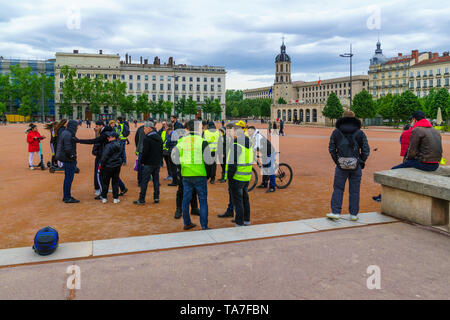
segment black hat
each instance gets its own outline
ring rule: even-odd
[[[426,118],[426,116],[425,112],[418,110],[413,113],[412,118],[413,118],[417,120],[421,120]]]
[[[119,139],[119,134],[117,132],[113,131],[109,131],[105,133],[107,137],[113,137],[117,139],[118,137]]]
[[[103,121],[99,120],[97,122],[96,120],[96,125],[100,125],[104,126],[105,125]]]

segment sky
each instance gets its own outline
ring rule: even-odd
[[[55,52],[71,52],[76,48],[80,52],[97,53],[100,48],[105,53],[120,54],[123,60],[126,52],[132,56],[134,62],[138,62],[140,55],[152,62],[157,55],[163,64],[172,55],[177,64],[223,66],[227,70],[226,89],[249,89],[273,84],[275,69],[275,57],[279,53],[283,36],[292,62],[292,81],[311,81],[349,75],[349,60],[338,55],[349,52],[351,42],[353,53],[353,74],[366,74],[379,36],[384,54],[389,57],[396,56],[399,52],[410,54],[411,50],[441,52],[450,50],[450,2],[444,1],[426,0],[331,1],[275,0],[246,1],[186,0],[181,1],[93,0],[63,1],[59,0],[30,0],[10,1],[0,0],[0,56],[7,58],[38,59],[54,58]]]

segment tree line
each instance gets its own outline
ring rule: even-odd
[[[49,108],[50,101],[54,99],[54,77],[43,74],[37,74],[32,72],[32,67],[21,68],[20,65],[10,66],[10,74],[0,74],[0,115],[7,113],[18,112],[20,115],[27,116],[37,112],[42,112],[43,107],[44,114],[49,112]]]
[[[255,118],[270,117],[270,107],[272,103],[272,98],[243,99],[243,94],[242,90],[226,90],[226,116],[233,118],[248,118],[253,117]]]

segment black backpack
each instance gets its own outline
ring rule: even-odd
[[[355,138],[359,131],[354,132],[351,136],[345,135],[339,130],[336,130],[341,134],[342,138],[339,141],[337,145],[338,157],[338,163],[339,167],[343,170],[356,170],[358,166],[359,162],[359,147],[357,142]]]
[[[59,237],[58,232],[53,228],[48,226],[41,229],[36,233],[34,240],[33,250],[38,254],[43,256],[52,254],[56,250],[58,246]]]
[[[128,127],[127,123],[123,123],[123,129],[122,134],[124,137],[128,137],[130,133],[129,126]]]

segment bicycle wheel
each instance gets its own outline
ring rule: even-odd
[[[292,181],[293,177],[293,173],[292,169],[288,164],[284,163],[280,163],[276,171],[276,187],[279,189],[284,189],[288,187]]]
[[[258,182],[258,176],[257,172],[255,168],[252,168],[252,179],[250,180],[248,190],[249,192],[253,190],[256,186]]]

